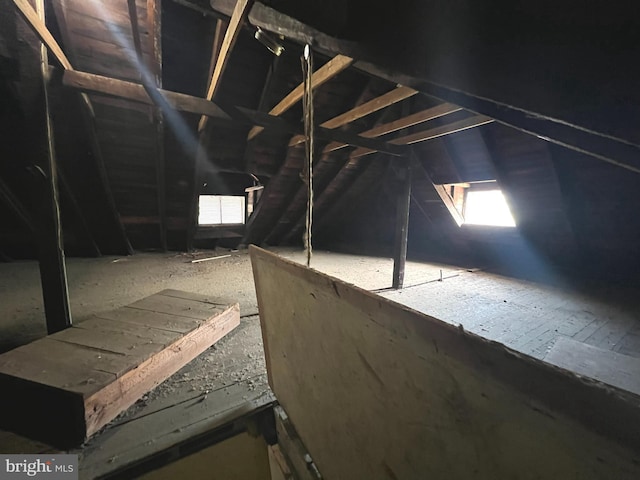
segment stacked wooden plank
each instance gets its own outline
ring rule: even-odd
[[[62,447],[77,445],[95,433],[144,394],[159,384],[239,325],[239,305],[220,305],[204,296],[173,290],[165,290],[128,306],[93,317],[71,328],[0,355],[0,427]]]

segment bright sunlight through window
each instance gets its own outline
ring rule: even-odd
[[[515,227],[515,222],[503,194],[500,190],[468,190],[466,194],[464,209],[464,224],[495,226]]]
[[[199,200],[199,207],[198,224],[202,226],[210,225],[240,224],[244,224],[245,220],[245,196],[200,195]]]

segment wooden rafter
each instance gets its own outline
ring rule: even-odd
[[[337,75],[352,64],[353,59],[343,55],[337,55],[328,62],[313,73],[311,80],[314,89],[320,86]],[[278,116],[289,110],[292,107],[302,98],[304,91],[304,86],[301,82],[295,89],[291,91],[288,95],[269,111],[269,115]],[[250,140],[256,137],[263,129],[262,127],[253,127],[249,133],[247,139]]]
[[[13,1],[21,15],[39,38],[54,55],[55,57],[65,70],[72,70],[71,64],[58,43],[51,34],[47,28],[45,22],[40,19],[36,11],[31,6],[27,0],[13,0]]]
[[[278,244],[282,236],[287,233],[285,229],[290,228],[292,220],[302,219],[306,220],[306,209],[302,208],[301,204],[306,203],[306,199],[308,195],[306,185],[302,183],[298,188],[290,191],[290,195],[287,196],[280,201],[281,206],[279,211],[278,220],[272,223],[273,227],[269,233],[264,238],[265,243],[273,245]],[[315,209],[315,200],[322,194],[325,184],[329,182],[335,173],[332,174],[332,167],[337,167],[339,163],[328,162],[330,157],[322,153],[314,164],[314,170],[313,175],[314,179],[313,192]],[[347,113],[351,112],[358,109],[367,103],[366,99],[370,98],[373,81],[369,81],[362,91],[351,109]],[[304,139],[303,135],[292,137]],[[290,144],[286,146],[290,149]]]
[[[330,129],[334,129],[348,124],[358,119],[380,110],[410,97],[418,93],[416,90],[402,86],[398,87],[386,93],[360,105],[344,113],[322,123],[321,126]],[[289,146],[294,146],[304,142],[306,137],[299,135],[294,137],[289,141]]]
[[[225,105],[223,110],[214,103],[202,98],[170,91],[159,89],[159,93],[165,98],[171,108],[207,116],[226,123],[234,121],[240,124],[254,125],[294,135],[300,134],[300,126],[272,116],[268,114],[241,107],[236,107]],[[63,77],[63,84],[67,86],[85,91],[95,92],[125,98],[147,104],[153,103],[143,85],[78,71],[66,71]],[[338,141],[355,146],[383,151],[396,156],[402,155],[403,150],[397,146],[345,132],[317,127],[317,137],[329,141]]]
[[[92,251],[94,256],[98,257],[101,256],[101,252],[96,242],[93,234],[87,222],[81,207],[71,187],[62,170],[58,170],[58,174],[59,182],[62,190],[66,196],[79,221],[90,248]]]
[[[151,72],[154,76],[158,87],[162,87],[162,55],[161,32],[161,0],[147,0],[147,20],[148,32],[149,50],[152,56],[151,67]]]
[[[207,78],[212,79],[213,77],[217,62],[222,46],[222,44],[228,24],[221,19],[216,20],[216,25],[212,44],[209,71]]]
[[[437,118],[462,110],[462,108],[448,103],[443,103],[434,107],[420,111],[387,123],[377,126],[359,134],[361,136],[367,138],[375,138]],[[323,154],[349,146],[347,144],[338,142],[333,142],[324,147]]]
[[[341,54],[352,56],[355,60],[354,67],[371,75],[394,82],[409,85],[415,85],[419,91],[434,98],[453,103],[472,112],[489,116],[499,122],[558,145],[586,154],[603,161],[640,174],[640,144],[629,139],[613,137],[602,131],[593,131],[578,125],[515,105],[505,103],[498,94],[492,98],[430,82],[424,78],[409,77],[396,70],[384,69],[373,63],[371,53],[362,50],[357,43],[343,40],[327,35],[303,23],[258,1],[251,12],[249,20],[252,24],[267,31],[279,33],[291,41],[304,44],[313,39],[315,49],[322,54],[331,55]],[[214,12],[225,15],[229,14],[228,0],[210,0],[210,4]]]
[[[160,10],[155,0],[147,0],[147,27],[150,39],[150,55],[148,65],[145,65],[142,47],[142,42],[136,4],[136,0],[128,0],[128,8],[134,44],[142,83],[149,96],[159,108],[154,110],[152,115],[156,132],[156,150],[155,161],[157,192],[157,205],[160,221],[159,225],[160,243],[162,250],[167,251],[167,227],[166,204],[165,171],[164,144],[164,125],[163,110],[167,108],[168,101],[157,91],[161,84],[161,72],[160,19]]]
[[[410,145],[416,143],[433,139],[490,123],[495,120],[481,115],[477,115],[466,119],[449,124],[403,136],[389,141],[388,143],[395,145]],[[352,152],[351,157],[355,158],[367,155],[375,152],[375,150],[360,147]]]
[[[35,224],[30,214],[6,183],[0,178],[0,199],[12,210],[16,217],[20,220],[24,227],[28,229],[31,233],[35,233],[36,229]]]
[[[210,101],[212,100],[220,84],[221,79],[229,59],[231,51],[235,43],[240,32],[245,19],[253,3],[253,0],[237,0],[227,28],[218,53],[215,52],[215,44],[214,42],[213,55],[217,57],[211,78],[208,85],[206,99]],[[205,127],[207,122],[207,117],[203,116],[200,120],[198,127],[198,131],[202,131]],[[219,33],[221,25],[219,23],[217,30]]]
[[[43,163],[46,174],[45,184],[41,191],[41,203],[38,210],[41,214],[38,227],[39,255],[39,266],[46,320],[47,330],[50,335],[71,326],[72,322],[68,290],[60,208],[58,173],[53,122],[50,103],[49,82],[49,69],[47,45],[42,41],[39,51],[39,57],[44,105],[42,118],[45,128],[46,159]],[[36,0],[36,9],[37,20],[45,26],[45,11],[44,0]]]
[[[78,71],[66,71],[63,76],[63,85],[87,92],[99,93],[122,98],[150,105],[154,103],[143,86],[136,83]],[[215,104],[203,98],[161,89],[157,91],[163,96],[171,107],[176,110],[207,116],[228,121],[230,117]]]
[[[128,255],[134,253],[119,216],[110,186],[102,154],[97,137],[95,122],[95,116],[92,104],[86,93],[79,93],[83,105],[82,114],[88,127],[88,131],[96,161],[96,165],[102,186],[112,213],[114,222],[122,239],[124,249]],[[73,67],[62,50],[48,30],[45,23],[36,16],[35,18],[22,12],[22,8],[18,3],[25,4],[24,9],[28,12],[29,4],[22,0],[13,0],[30,27],[53,53],[65,69],[65,73],[74,73]],[[70,44],[65,12],[65,4],[64,0],[57,1],[53,5],[57,20],[66,43]]]
[[[464,219],[456,207],[454,202],[446,187],[442,185],[436,185],[431,178],[431,177],[422,164],[415,153],[416,152],[412,152],[411,156],[414,172],[418,173],[424,177],[431,184],[438,195],[456,223],[460,226],[464,223]]]

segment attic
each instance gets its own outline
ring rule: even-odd
[[[462,419],[499,432],[522,413],[515,406],[506,420],[493,418],[501,405],[523,405],[523,435],[505,436],[486,452],[497,460],[434,466],[433,478],[527,478],[498,447],[523,441],[523,451],[508,454],[532,465],[537,454],[521,453],[531,444],[553,437],[543,453],[565,467],[538,472],[538,479],[589,473],[590,478],[637,478],[640,333],[638,300],[640,172],[638,29],[634,7],[594,2],[588,10],[549,2],[403,1],[395,5],[357,0],[321,2],[229,0],[0,0],[0,153],[0,296],[3,314],[0,351],[26,371],[27,354],[14,352],[92,324],[128,341],[140,333],[104,312],[130,308],[169,315],[147,306],[159,298],[190,326],[159,334],[165,343],[151,354],[167,356],[169,341],[189,342],[210,315],[198,316],[199,309],[235,311],[238,318],[178,362],[149,374],[150,382],[90,433],[80,428],[84,446],[56,444],[56,435],[68,424],[61,413],[57,433],[28,431],[6,411],[27,404],[15,383],[0,407],[0,450],[16,454],[66,452],[79,456],[81,477],[130,478],[164,473],[199,478],[210,468],[229,478],[304,478],[317,472],[329,478],[415,478],[421,465],[408,447],[385,450],[387,441],[422,449],[424,439],[387,426],[378,430],[354,423],[360,412],[345,409],[343,419],[331,408],[331,397],[362,400],[362,411],[407,426],[398,397],[417,398],[427,390],[456,389],[441,373],[468,381],[443,404],[426,395],[424,404],[438,405],[456,436],[437,436],[441,457],[429,449],[427,459],[449,458],[449,447],[484,443],[460,433]],[[459,368],[439,357],[432,371],[392,347],[380,359],[370,352],[382,341],[453,358]],[[471,400],[478,382],[488,384],[498,399],[491,409]],[[126,357],[105,335],[84,347]],[[381,315],[379,336],[366,336],[357,327],[375,316]],[[573,438],[592,438],[582,452],[567,453],[563,441]],[[327,320],[327,332],[315,329],[323,310],[345,316],[343,323]],[[344,378],[317,359],[321,353],[344,362]],[[62,354],[43,348],[43,361],[63,365]],[[561,426],[527,416],[537,408]],[[310,421],[313,408],[336,423]],[[349,441],[375,439],[365,453]],[[352,469],[339,451],[347,451],[363,469]],[[314,387],[313,376],[327,394],[305,397]],[[231,465],[230,451],[253,459]],[[388,460],[373,468],[378,450],[388,452]],[[274,352],[282,351],[298,361],[281,363]],[[306,240],[312,270],[302,268]],[[0,380],[9,378],[7,367],[0,354]],[[139,358],[126,369],[137,369],[152,357]],[[604,457],[594,464],[587,457],[599,449]],[[387,371],[387,365],[406,365],[402,373]],[[147,427],[151,437],[130,438]],[[68,408],[56,398],[51,408]],[[531,371],[531,384],[518,381]],[[383,313],[371,313],[377,300]],[[393,381],[408,372],[405,384]]]

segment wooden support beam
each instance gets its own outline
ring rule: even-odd
[[[216,67],[218,57],[219,57],[226,30],[228,27],[228,22],[223,21],[222,19],[218,19],[216,22],[214,37],[212,42],[211,55],[208,74],[207,78],[213,79],[214,72]]]
[[[418,93],[416,90],[407,87],[399,86],[397,88],[358,106],[346,112],[320,124],[320,126],[329,129],[334,129],[343,126],[363,117],[410,97]],[[289,146],[294,146],[304,142],[306,138],[302,135],[296,135],[289,141]]]
[[[462,110],[462,108],[448,103],[444,103],[421,111],[375,127],[359,134],[360,136],[368,138],[375,138],[437,118]],[[348,146],[347,144],[336,142],[332,142],[324,148],[323,153],[334,151]]]
[[[301,129],[298,125],[292,124],[284,120],[265,113],[259,112],[242,107],[236,107],[221,105],[224,110],[236,121],[258,125],[265,128],[284,133],[299,134]],[[380,140],[369,139],[356,135],[338,130],[332,130],[318,126],[314,132],[317,138],[329,141],[340,141],[355,146],[363,146],[360,148],[367,148],[394,156],[403,156],[405,151],[402,147],[389,144]]]
[[[337,75],[352,64],[353,59],[343,55],[337,55],[328,62],[313,73],[311,80],[314,89],[320,86]],[[284,113],[296,104],[302,98],[304,91],[304,86],[301,82],[295,89],[291,91],[288,95],[269,111],[269,115],[278,116]],[[250,131],[247,138],[250,140],[257,136],[263,129],[262,127],[253,127]]]
[[[212,76],[207,89],[206,99],[210,101],[212,100],[220,84],[222,77],[230,56],[230,53],[236,41],[246,17],[253,3],[253,0],[237,0],[222,42],[216,61]],[[198,127],[199,132],[205,128],[207,121],[207,117],[202,115]]]
[[[19,199],[15,195],[7,184],[0,178],[0,200],[4,202],[15,215],[20,220],[24,227],[32,233],[36,233],[36,229],[35,224],[30,214]]]
[[[498,90],[491,97],[479,96],[476,92],[463,90],[420,78],[399,73],[397,69],[382,68],[374,63],[375,52],[363,50],[362,45],[332,37],[268,6],[257,2],[249,16],[249,22],[267,31],[274,32],[300,44],[313,43],[315,50],[326,55],[345,54],[355,59],[353,67],[364,72],[393,82],[411,86],[423,93],[439,100],[453,103],[472,112],[488,116],[499,122],[558,145],[592,156],[606,162],[637,173],[640,173],[640,144],[629,140],[608,135],[605,130],[595,131],[567,121],[507,103]],[[227,0],[210,0],[210,5],[215,12],[229,16],[230,9]]]
[[[347,188],[344,179],[353,176],[354,172],[358,170],[360,159],[347,158],[343,163],[339,171],[334,174],[332,178],[322,190],[315,189],[316,200],[314,202],[315,217],[320,219],[323,212],[323,206],[329,202],[331,197],[327,192],[335,192]],[[283,239],[285,242],[289,241],[297,235],[302,230],[304,221],[304,215],[300,215],[294,225],[284,237]],[[388,110],[381,114],[373,129],[386,125],[385,118],[389,112]],[[326,153],[322,154],[321,159],[328,158]],[[343,144],[339,142],[333,142],[341,145]]]
[[[164,143],[164,118],[163,111],[170,107],[164,97],[158,93],[158,89],[161,85],[161,52],[160,7],[156,4],[156,0],[147,0],[147,26],[150,51],[150,61],[145,65],[142,47],[142,43],[136,5],[136,0],[128,0],[128,7],[134,45],[140,70],[140,77],[143,85],[149,96],[159,108],[153,111],[152,116],[156,133],[156,166],[157,204],[160,221],[159,228],[161,250],[167,251],[167,229]]]
[[[460,121],[434,128],[400,137],[389,141],[388,144],[399,145],[408,145],[429,140],[458,132],[493,122],[493,119],[481,115],[477,115]],[[376,152],[372,149],[358,148],[350,155],[355,158],[367,155]]]
[[[216,104],[203,98],[160,89],[159,91],[173,108],[194,113],[205,114],[216,120],[226,123],[232,120],[245,124],[259,125],[261,129],[267,128],[292,134],[299,134],[300,127],[268,114],[241,107],[236,107],[225,105],[221,108]],[[63,77],[63,84],[70,87],[97,93],[101,93],[124,98],[151,105],[152,101],[142,85],[93,74],[76,71],[66,71]],[[335,141],[376,151],[380,151],[396,156],[402,156],[405,150],[389,144],[346,132],[319,127],[316,132],[318,137],[330,141]]]
[[[63,76],[63,85],[83,91],[103,94],[123,98],[150,105],[154,103],[142,84],[135,83],[79,71],[66,71]],[[218,120],[230,120],[229,116],[222,111],[217,105],[203,98],[161,89],[157,90],[174,110],[208,116]]]
[[[20,14],[38,37],[54,55],[57,60],[65,70],[72,70],[71,64],[62,50],[60,46],[56,41],[47,28],[45,23],[35,10],[31,6],[28,0],[13,0]]]
[[[470,128],[473,128],[493,122],[493,119],[480,115],[472,117],[439,127],[411,134],[391,140],[389,143],[400,145],[408,145],[432,139],[466,130]]]
[[[392,282],[393,289],[400,289],[403,287],[407,254],[408,238],[409,219],[411,195],[411,184],[412,180],[411,165],[410,159],[405,159],[402,167],[400,171],[401,188],[397,198],[394,253],[394,262]]]
[[[113,223],[117,230],[122,244],[122,252],[133,256],[133,249],[128,238],[117,209],[110,184],[101,148],[99,143],[96,129],[95,116],[92,104],[87,94],[83,92],[79,92],[79,96],[83,104],[80,109],[86,126],[100,181],[104,194],[106,198]],[[72,44],[66,19],[66,4],[65,0],[61,0],[53,3],[54,12],[64,41],[71,49],[71,53],[73,53]],[[72,74],[77,73],[72,69],[66,69],[65,74]]]
[[[216,29],[211,51],[210,70],[210,81],[207,88],[205,102],[213,104],[213,98],[218,88],[232,48],[249,9],[253,1],[238,0],[234,7],[232,17],[228,22],[223,37],[222,30],[225,24],[219,18],[216,24]],[[206,146],[210,133],[206,128],[208,117],[202,115],[198,125],[198,144],[194,158],[192,189],[189,210],[186,245],[188,251],[192,251],[198,228],[197,221],[202,169],[207,159]]]
[[[143,56],[142,49],[139,26],[138,22],[137,13],[136,0],[127,0],[130,23],[132,28],[132,36],[135,50],[137,58],[141,67],[143,63]]]
[[[267,73],[261,93],[257,109],[259,111],[266,111],[267,107],[266,105],[267,99],[276,75],[275,74],[281,63],[281,56],[274,56],[271,64]],[[245,171],[252,172],[255,167],[254,164],[254,153],[253,142],[246,142],[243,160]]]
[[[49,69],[47,49],[45,43],[40,44],[40,62],[44,104],[43,109],[44,115],[43,122],[45,126],[46,156],[45,166],[46,182],[41,192],[42,203],[41,208],[41,230],[39,235],[40,249],[39,264],[48,334],[52,334],[70,327],[72,323],[67,283],[63,236],[60,215],[57,158],[56,160],[53,124],[49,100]],[[44,26],[45,23],[44,0],[36,0],[37,17]]]
[[[427,172],[415,153],[413,150],[411,155],[414,173],[419,173],[427,179],[427,180],[433,187],[445,206],[458,226],[460,226],[464,223],[464,219],[462,215],[457,209],[453,200],[446,188],[442,185],[438,185],[433,182],[428,172]]]
[[[80,222],[81,227],[90,249],[95,257],[101,257],[101,252],[96,242],[93,234],[86,220],[85,216],[75,195],[72,188],[62,170],[58,170],[58,176],[62,189],[66,196],[77,218]]]

